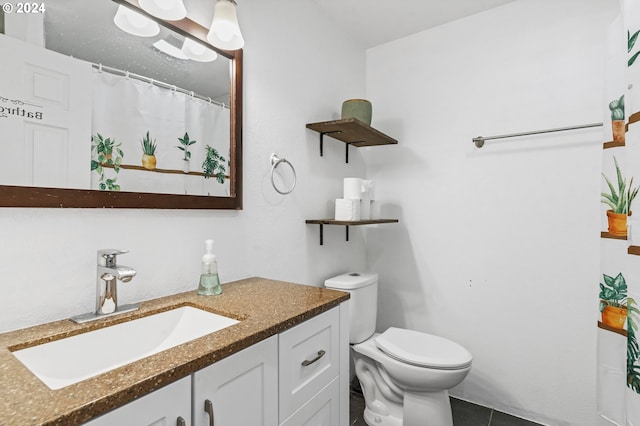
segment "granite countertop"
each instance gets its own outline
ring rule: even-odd
[[[348,293],[327,289],[259,278],[249,278],[223,285],[223,293],[218,296],[200,296],[194,291],[142,302],[139,310],[85,324],[77,324],[67,319],[0,334],[0,425],[76,425],[107,412],[175,381],[230,355],[332,308],[349,298]],[[175,308],[181,306],[191,306],[240,320],[237,324],[103,374],[57,390],[51,390],[12,355],[13,351]]]

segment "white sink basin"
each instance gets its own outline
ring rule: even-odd
[[[51,389],[59,389],[181,344],[238,323],[239,321],[192,307],[182,307],[78,335],[13,352],[20,361]]]

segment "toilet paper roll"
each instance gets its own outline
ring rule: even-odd
[[[348,199],[336,199],[335,208],[335,220],[350,221],[355,221],[360,220],[360,200]]]
[[[362,195],[361,202],[361,215],[360,213],[361,220],[371,220],[371,204],[375,197],[375,183],[371,180],[363,180],[362,184],[364,191]]]
[[[365,190],[366,196],[369,200],[375,200],[375,182],[371,180],[364,180],[362,181],[364,192]],[[365,197],[361,198],[364,199]]]
[[[344,199],[353,199],[360,200],[364,191],[363,180],[359,178],[345,178],[343,185],[343,195]]]
[[[361,201],[360,199],[360,220],[370,220],[371,218],[371,207],[372,201],[370,200],[365,196]]]

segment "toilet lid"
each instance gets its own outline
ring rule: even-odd
[[[460,345],[445,338],[416,331],[391,327],[374,339],[378,348],[387,355],[405,363],[423,367],[442,369],[459,369],[471,366],[472,354]]]

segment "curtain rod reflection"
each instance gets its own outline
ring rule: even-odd
[[[213,100],[209,97],[203,96],[188,90],[147,77],[137,74],[100,64],[92,64],[92,67],[96,69],[100,72],[107,72],[113,74],[135,79],[166,89],[185,94],[190,96],[227,109],[230,108],[226,104]]]

